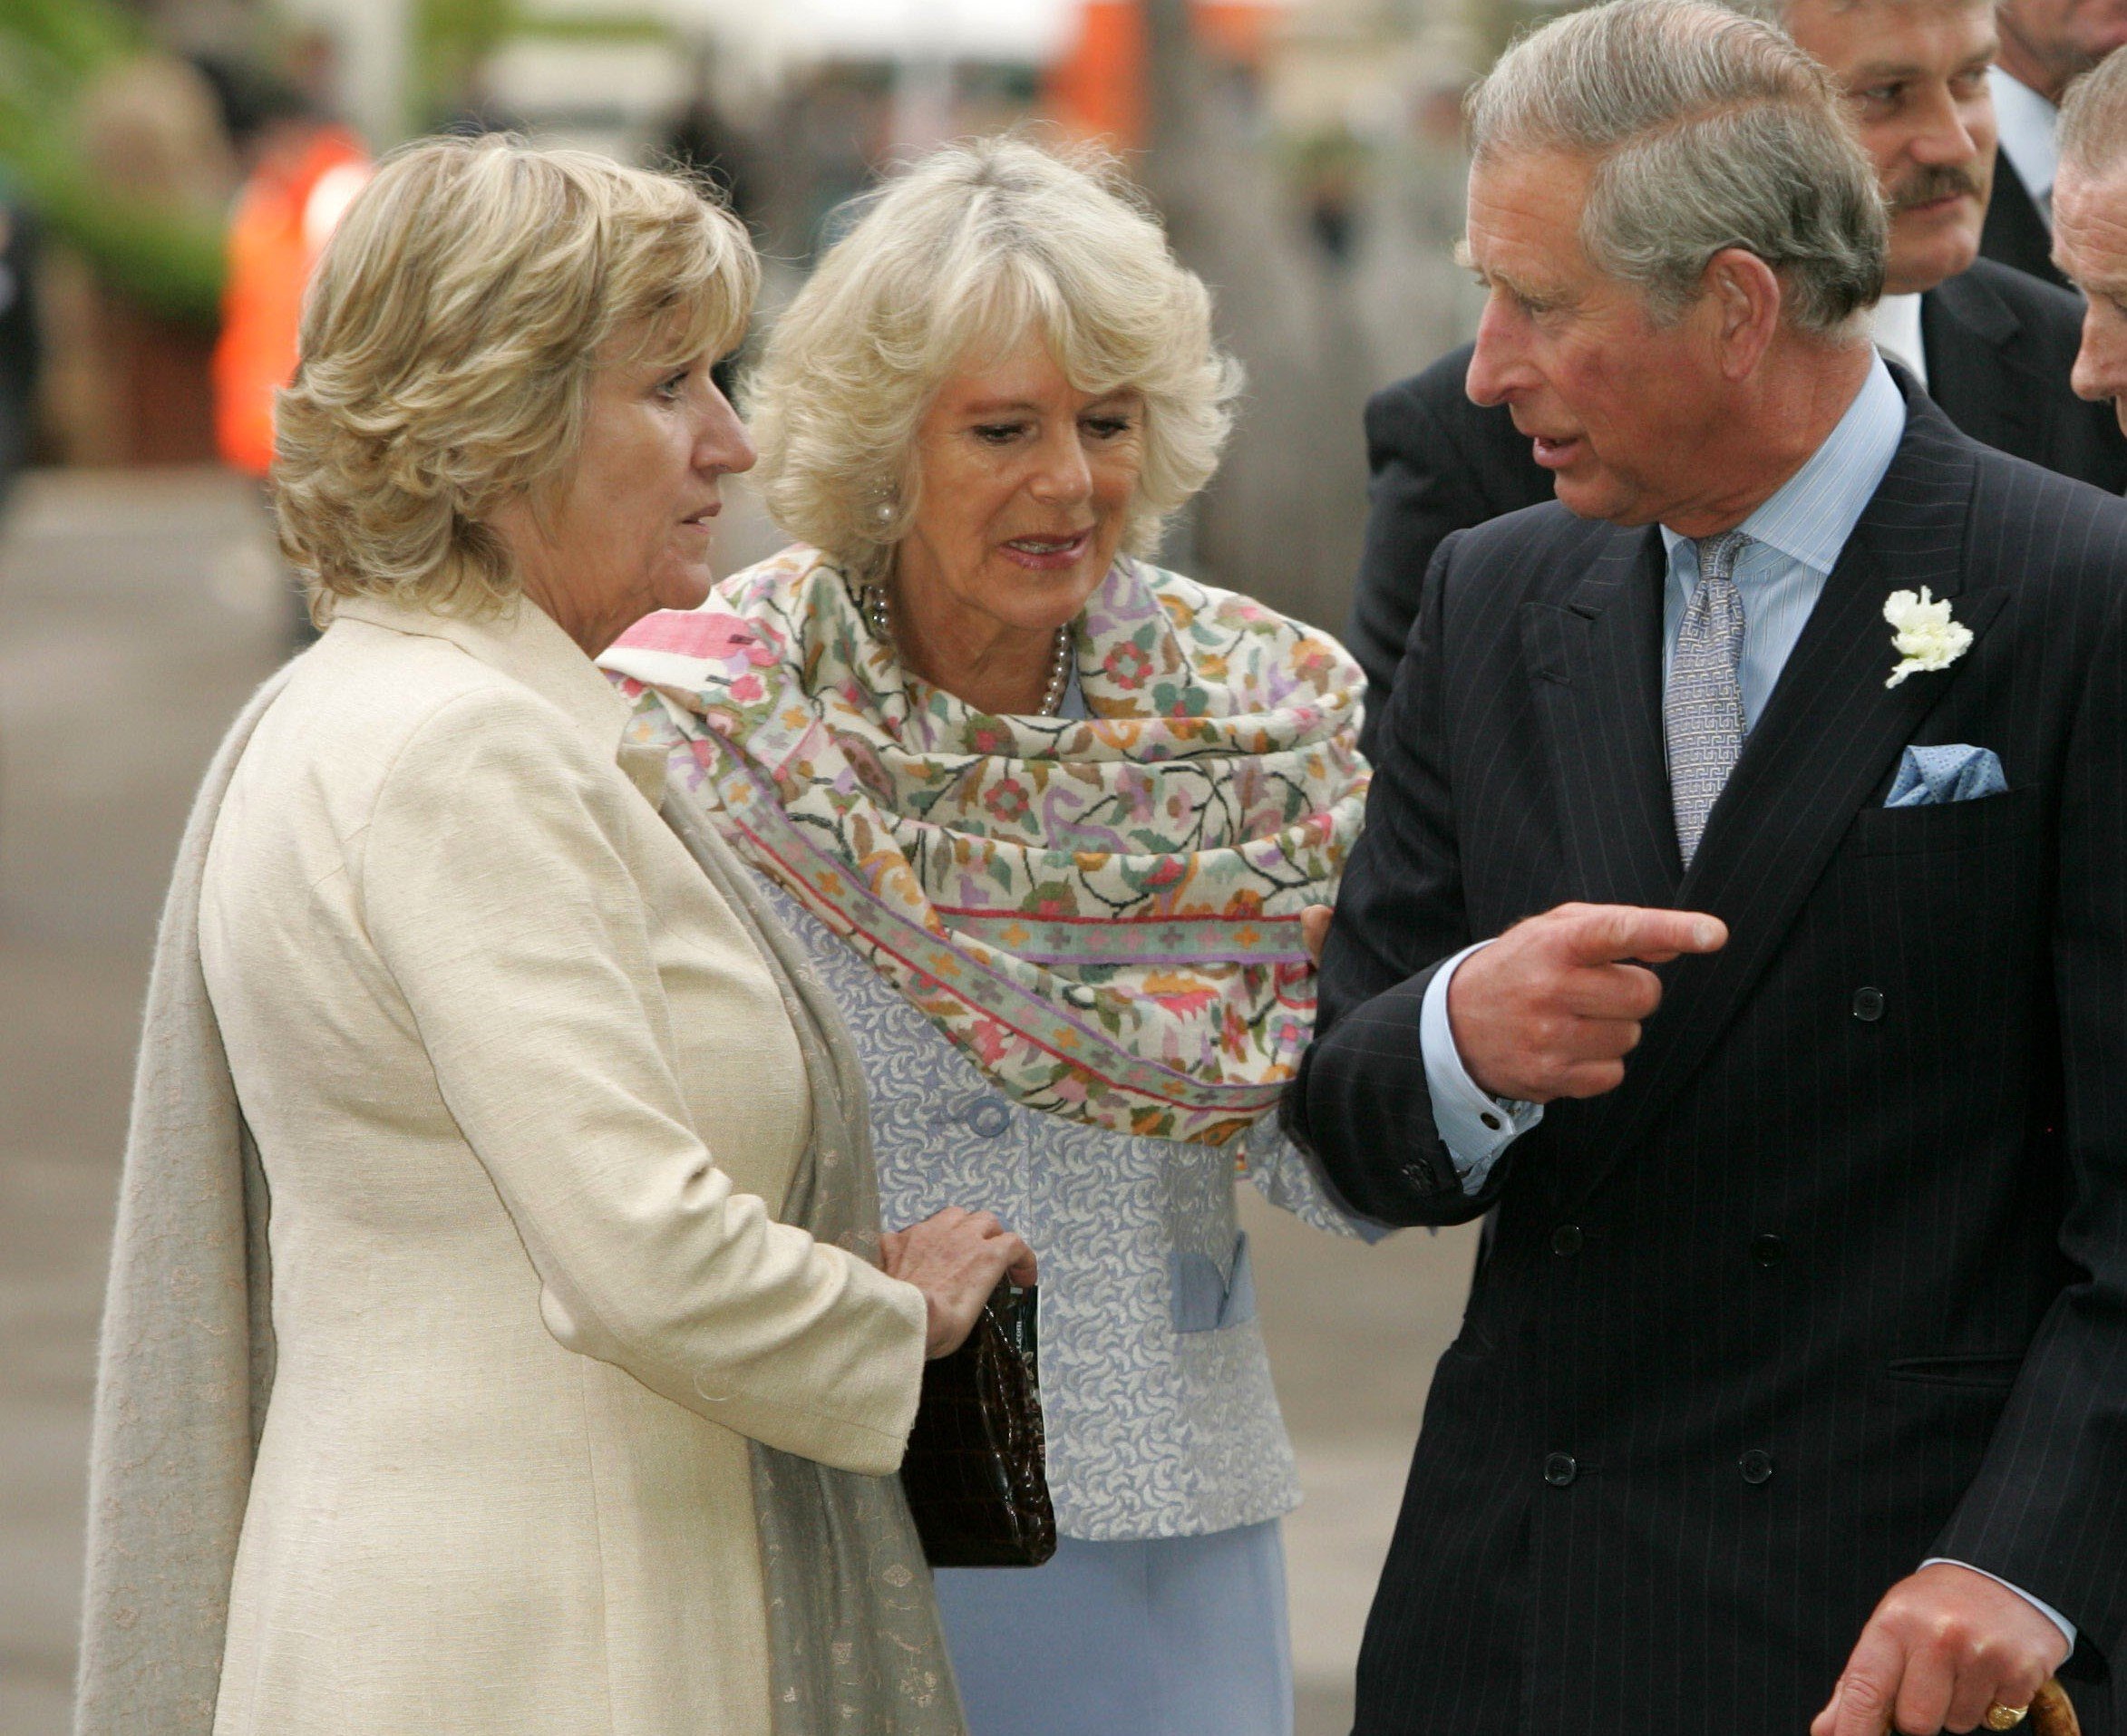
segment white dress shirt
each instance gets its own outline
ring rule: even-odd
[[[1928,385],[1928,373],[1921,327],[1921,294],[1885,295],[1871,312],[1871,338],[1879,351],[1910,372],[1924,389]]]
[[[1997,122],[1999,147],[2029,193],[2043,220],[2051,228],[2051,197],[2058,166],[2057,130],[2059,116],[2058,107],[1996,65],[1989,67],[1988,79]]]
[[[1904,399],[1879,356],[1839,424],[1801,470],[1737,527],[1747,538],[1732,574],[1743,603],[1746,626],[1736,674],[1747,727],[1755,726],[1846,543],[1894,458],[1907,424]],[[1446,1003],[1452,976],[1464,959],[1490,941],[1481,941],[1457,955],[1433,975],[1422,1006],[1421,1045],[1437,1129],[1467,1189],[1481,1189],[1501,1152],[1542,1119],[1542,1105],[1492,1098],[1471,1078],[1455,1047]],[[1659,528],[1668,558],[1664,601],[1664,674],[1666,682],[1686,607],[1699,577],[1696,543],[1665,525]],[[1972,1567],[2024,1597],[2055,1624],[2074,1648],[2077,1630],[2057,1610],[1997,1576]],[[1918,350],[1918,296],[1898,298],[1914,304],[1913,348]]]

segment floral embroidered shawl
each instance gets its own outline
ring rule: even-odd
[[[987,715],[911,674],[871,635],[843,573],[819,551],[799,546],[727,579],[699,611],[656,613],[632,628],[600,661],[637,703],[631,739],[666,746],[675,772],[742,856],[820,915],[1015,1101],[1120,1132],[1223,1143],[1273,1103],[1311,1033],[1316,985],[1297,920],[1306,904],[1328,901],[1362,821],[1366,771],[1355,745],[1361,674],[1335,642],[1248,599],[1127,558],[1113,567],[1077,624],[1076,654],[1089,718]]]

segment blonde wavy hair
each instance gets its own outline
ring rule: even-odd
[[[918,506],[916,430],[939,387],[969,361],[1039,331],[1074,388],[1094,395],[1134,389],[1144,402],[1143,466],[1123,538],[1131,552],[1150,553],[1163,520],[1209,480],[1230,427],[1242,371],[1213,341],[1208,289],[1172,257],[1161,225],[1108,156],[1090,150],[1057,153],[1008,136],[942,147],[865,200],[858,219],[780,316],[743,395],[761,457],[753,477],[772,518],[789,535],[821,548],[860,581],[883,580]]]
[[[277,398],[273,489],[284,551],[306,579],[313,615],[322,625],[337,597],[384,595],[442,611],[481,614],[515,595],[518,581],[503,543],[487,521],[499,504],[524,494],[539,499],[566,476],[579,449],[589,378],[598,366],[676,363],[732,348],[744,331],[758,283],[758,262],[743,226],[689,180],[633,169],[584,151],[543,149],[493,136],[422,141],[391,156],[351,205],[325,252],[306,301],[296,377]]]

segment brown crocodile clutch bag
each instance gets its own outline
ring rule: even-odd
[[[960,1350],[926,1363],[919,1407],[901,1469],[904,1489],[928,1560],[935,1566],[1035,1566],[1050,1559],[1056,1548],[1055,1525],[1046,1479],[1035,1347],[1036,1291],[1005,1282],[993,1293]]]

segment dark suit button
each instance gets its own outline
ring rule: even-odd
[[[1770,1454],[1761,1450],[1749,1450],[1743,1454],[1738,1462],[1739,1470],[1745,1483],[1753,1486],[1763,1485],[1772,1478],[1773,1468]]]
[[[1886,1004],[1884,994],[1880,989],[1865,985],[1855,993],[1852,1003],[1853,1016],[1862,1022],[1872,1023],[1882,1018]]]
[[[1776,1234],[1766,1233],[1760,1235],[1753,1239],[1751,1251],[1753,1261],[1762,1267],[1772,1267],[1784,1258],[1785,1249],[1783,1239]]]
[[[1546,1458],[1543,1473],[1545,1481],[1552,1487],[1562,1489],[1569,1486],[1575,1480],[1578,1469],[1575,1459],[1570,1455],[1560,1452],[1554,1452]]]
[[[1556,1228],[1550,1241],[1554,1253],[1562,1256],[1569,1256],[1578,1254],[1584,1245],[1584,1233],[1578,1226],[1566,1225]]]

